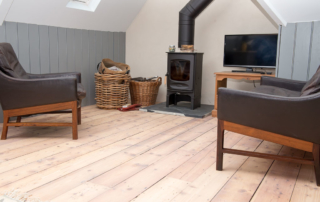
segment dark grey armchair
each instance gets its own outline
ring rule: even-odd
[[[281,160],[292,162],[314,165],[318,187],[320,184],[320,126],[318,117],[320,113],[320,66],[317,72],[310,81],[306,82],[269,77],[262,77],[261,86],[255,88],[252,92],[235,90],[220,88],[218,92],[218,131],[217,164],[217,170],[222,170],[223,153],[227,153],[250,156]],[[313,153],[314,160],[301,159],[251,152],[223,148],[224,130],[232,131],[238,133],[258,138]]]
[[[7,138],[8,126],[73,126],[73,139],[77,139],[77,125],[81,123],[81,100],[85,98],[86,92],[81,84],[81,73],[66,73],[46,74],[38,75],[26,73],[20,64],[14,51],[11,45],[7,43],[0,43],[0,102],[2,106],[4,117],[3,129],[1,139],[3,140]],[[21,123],[21,117],[27,115],[42,113],[46,113],[49,112],[60,113],[72,112],[73,116],[73,120],[72,123]],[[17,117],[17,123],[9,123],[9,117]],[[72,111],[64,111],[68,109],[72,109]]]

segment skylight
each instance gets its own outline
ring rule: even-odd
[[[68,8],[70,8],[82,10],[94,12],[98,6],[101,0],[70,0],[70,1],[67,5]]]

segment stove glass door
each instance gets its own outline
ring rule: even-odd
[[[174,60],[171,60],[171,65],[170,72],[171,78],[172,80],[181,81],[189,81],[190,79],[190,62],[189,60],[185,60],[178,59]]]

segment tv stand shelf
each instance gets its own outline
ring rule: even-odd
[[[269,75],[265,74],[249,73],[245,72],[217,72],[215,73],[216,77],[215,96],[215,100],[214,109],[212,112],[212,116],[214,117],[217,117],[218,99],[218,89],[221,87],[227,87],[227,79],[232,79],[243,80],[241,79],[252,81],[260,81],[262,76],[268,76],[275,77],[275,75],[273,74]]]

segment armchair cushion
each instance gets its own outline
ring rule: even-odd
[[[306,83],[306,81],[300,81],[287,79],[275,77],[263,76],[261,78],[261,85],[263,85],[272,86],[289,90],[293,91],[297,91],[301,92]]]
[[[306,83],[301,92],[301,96],[305,96],[314,94],[320,92],[320,65],[318,69],[316,72],[310,80]]]
[[[285,89],[286,88],[281,88],[273,86],[261,85],[263,86],[256,87],[253,91],[253,92],[265,94],[272,95],[288,97],[300,97],[301,92],[300,91],[296,91]]]
[[[26,73],[19,62],[17,57],[10,43],[0,43],[0,71],[11,77],[18,78],[24,78],[26,77]]]

